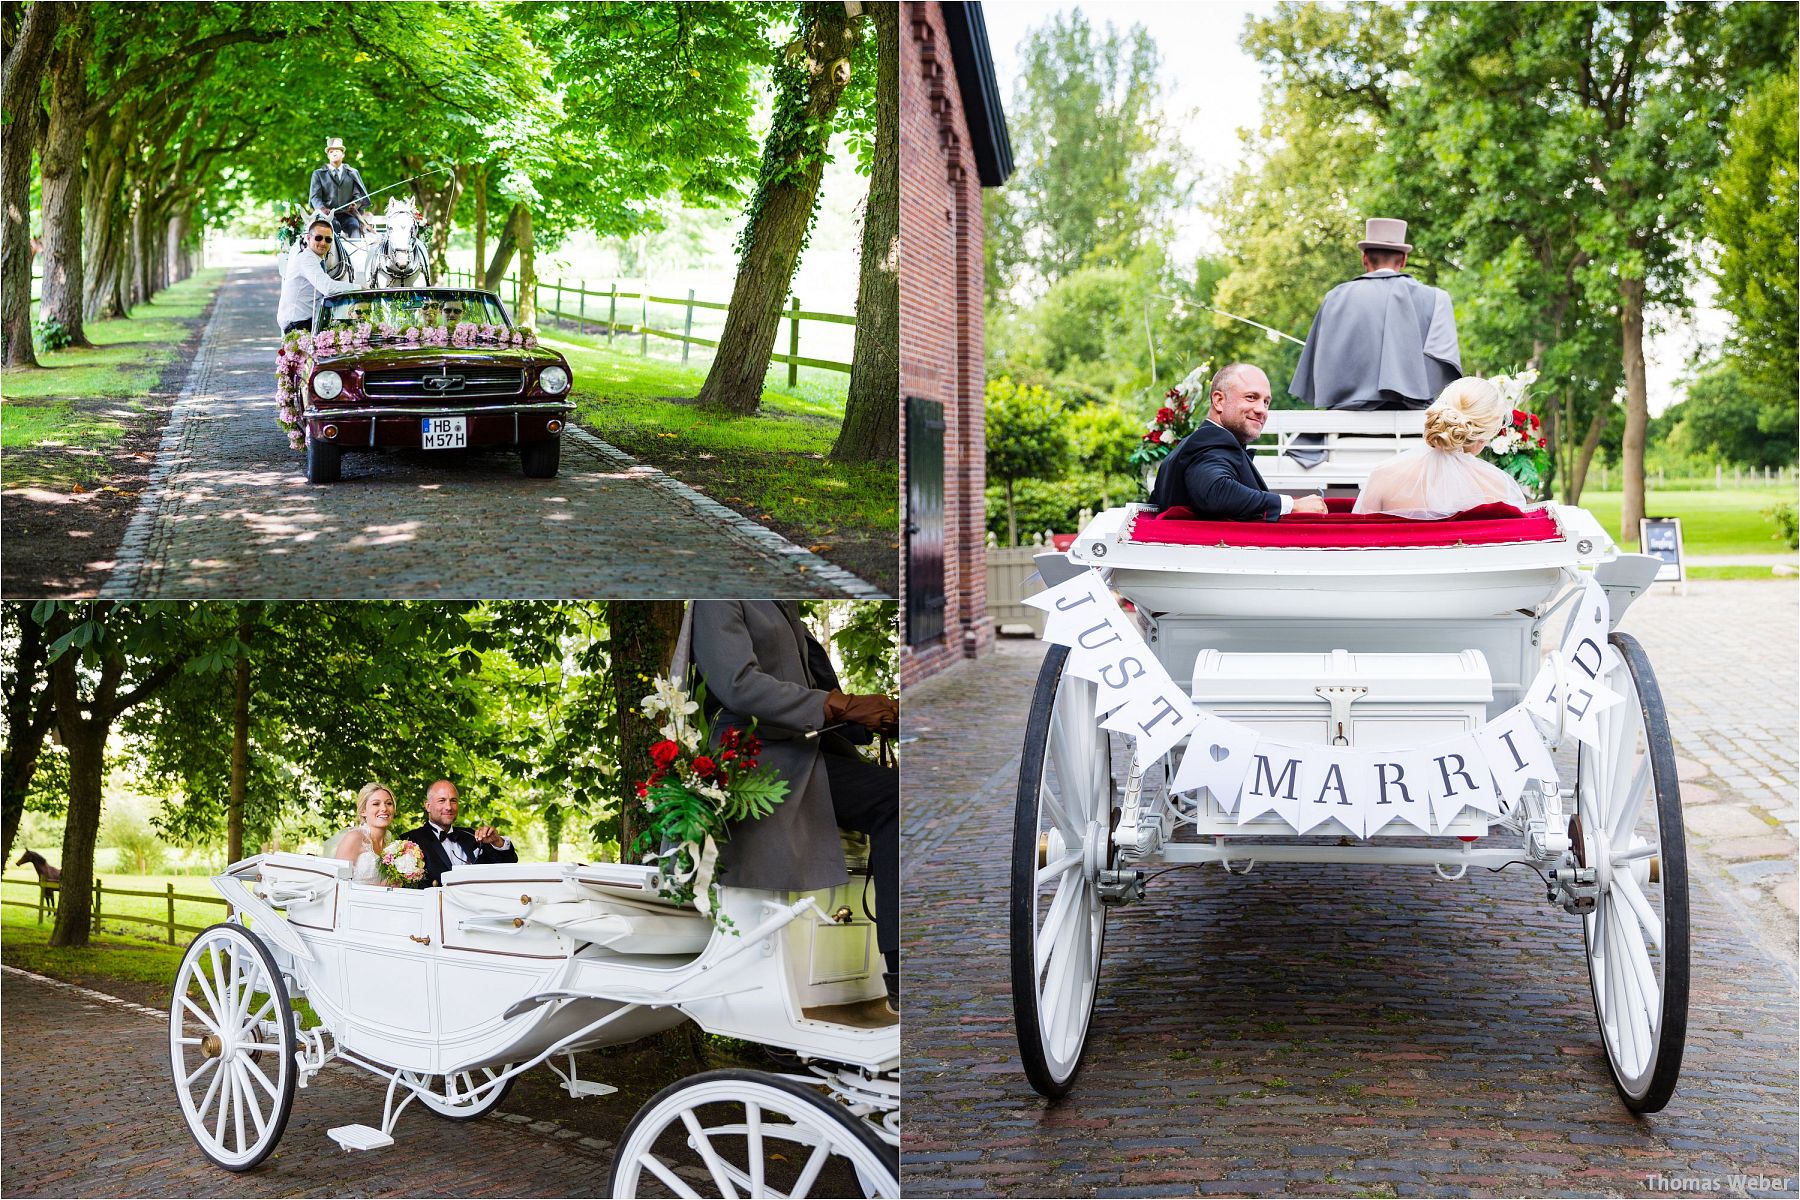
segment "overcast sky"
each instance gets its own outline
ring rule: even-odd
[[[1109,22],[1122,30],[1136,23],[1148,31],[1161,52],[1166,110],[1202,173],[1200,199],[1207,199],[1239,165],[1244,151],[1240,130],[1254,130],[1260,123],[1263,77],[1260,66],[1239,46],[1247,18],[1272,13],[1275,3],[1110,0],[1082,5],[1043,3],[1032,0],[987,0],[982,6],[1003,101],[1010,106],[1019,69],[1018,47],[1029,32],[1045,23],[1051,14],[1080,7],[1097,27]],[[1679,397],[1672,391],[1697,343],[1696,324],[1714,347],[1724,334],[1727,318],[1709,305],[1715,291],[1709,280],[1699,280],[1694,291],[1701,304],[1692,323],[1686,321],[1650,338],[1646,351],[1650,410],[1656,414]],[[1172,247],[1178,257],[1221,250],[1215,227],[1197,207],[1177,218]],[[1351,249],[1346,248],[1346,277],[1357,269]]]

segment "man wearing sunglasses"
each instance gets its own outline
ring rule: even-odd
[[[283,282],[277,317],[283,336],[294,330],[310,330],[313,311],[319,295],[330,295],[356,287],[354,277],[340,281],[332,279],[325,271],[323,263],[333,241],[332,224],[323,218],[315,218],[298,241],[292,253],[281,260]]]

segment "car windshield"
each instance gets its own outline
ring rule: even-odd
[[[496,296],[483,292],[440,289],[351,292],[326,298],[321,303],[319,329],[343,329],[367,323],[377,326],[387,324],[399,329],[447,327],[462,323],[511,327]]]

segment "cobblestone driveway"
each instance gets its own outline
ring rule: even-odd
[[[400,1117],[395,1148],[351,1155],[330,1141],[325,1130],[344,1123],[379,1123],[384,1089],[349,1067],[330,1067],[295,1096],[292,1117],[275,1152],[255,1171],[237,1175],[214,1167],[201,1155],[174,1108],[169,1075],[166,1014],[93,998],[91,994],[9,969],[3,977],[6,1035],[5,1157],[0,1169],[0,1191],[9,1196],[568,1196],[604,1194],[613,1156],[610,1144],[583,1145],[581,1141],[491,1115],[471,1126],[410,1108]]]
[[[1634,1119],[1612,1091],[1591,1005],[1578,923],[1543,903],[1539,882],[1517,870],[1444,884],[1427,871],[1261,865],[1248,879],[1189,869],[1152,881],[1147,902],[1112,913],[1087,1061],[1069,1099],[1049,1107],[1031,1091],[1018,1066],[1008,985],[1007,856],[1020,736],[1042,647],[1004,641],[995,654],[908,691],[905,832],[908,927],[904,1179],[907,1195],[1646,1195],[1656,1174],[1717,1194],[1795,1194],[1795,982],[1790,951],[1749,913],[1744,881],[1697,861],[1693,875],[1694,974],[1684,1075],[1665,1112]],[[1641,599],[1625,625],[1644,640],[1671,702],[1679,750],[1717,805],[1743,811],[1794,803],[1794,588],[1784,584],[1710,584]],[[1736,792],[1709,760],[1768,735],[1767,791]],[[1742,672],[1720,669],[1721,655],[1755,645],[1756,660]]]
[[[270,598],[634,597],[767,595],[874,596],[875,588],[578,429],[564,438],[561,473],[555,480],[525,479],[515,450],[346,456],[342,483],[310,486],[274,418],[274,314],[278,287],[272,259],[234,256],[182,397],[170,417],[152,478],[101,595],[109,597]]]

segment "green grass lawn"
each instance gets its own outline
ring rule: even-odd
[[[86,948],[53,948],[48,945],[52,922],[37,923],[34,911],[7,905],[0,909],[0,959],[13,966],[155,1006],[165,1005],[190,935],[179,934],[176,946],[118,934],[110,929],[95,931]],[[5,888],[7,901],[17,898],[19,889]]]
[[[786,386],[786,366],[772,367],[757,416],[728,420],[691,403],[705,380],[706,368],[641,357],[633,351],[608,349],[604,339],[557,329],[542,335],[546,343],[567,355],[574,371],[579,422],[599,437],[659,467],[673,471],[727,505],[755,516],[778,514],[807,532],[808,541],[879,540],[882,555],[892,558],[897,516],[897,463],[845,467],[826,459],[838,434],[844,411],[844,376],[804,369],[795,388]]]
[[[1777,536],[1777,526],[1763,512],[1782,501],[1794,503],[1794,489],[1772,486],[1732,489],[1652,490],[1645,501],[1649,515],[1681,518],[1683,546],[1686,555],[1794,554]],[[1622,492],[1585,490],[1579,503],[1616,537],[1619,533]],[[1636,549],[1636,529],[1632,529],[1627,540],[1629,548]]]
[[[223,279],[223,269],[208,269],[168,288],[134,309],[132,318],[97,321],[86,326],[93,349],[72,349],[40,354],[40,368],[14,368],[1,371],[0,450],[103,450],[119,442],[167,367],[179,358],[182,344]],[[16,461],[7,470],[8,485],[88,483],[99,464],[92,459],[67,461],[57,465],[43,459],[26,468]]]

